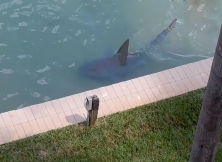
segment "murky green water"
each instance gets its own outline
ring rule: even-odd
[[[77,71],[79,66],[86,61],[97,57],[110,48],[117,50],[122,43],[128,38],[130,39],[130,51],[134,51],[147,43],[168,26],[168,25],[174,18],[178,19],[176,27],[166,38],[161,46],[156,52],[161,54],[164,52],[185,56],[192,55],[202,55],[204,58],[213,56],[218,37],[222,15],[222,1],[218,0],[212,0],[210,3],[205,0],[189,0],[185,1],[181,0],[120,0],[107,1],[103,0],[16,0],[10,1],[6,0],[1,0],[0,5],[0,107],[2,112],[58,98],[104,85],[99,82],[91,82],[90,80],[82,79],[78,76]],[[149,66],[132,74],[129,79],[139,76],[152,73],[187,63],[193,60],[181,59],[180,63],[169,62],[160,66]]]

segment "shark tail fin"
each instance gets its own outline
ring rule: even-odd
[[[129,39],[127,39],[122,45],[119,49],[117,53],[116,54],[118,57],[119,62],[121,66],[125,66],[126,64],[128,53],[129,43]]]

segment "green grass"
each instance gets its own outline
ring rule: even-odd
[[[158,102],[153,104],[147,105],[134,109],[125,112],[119,113],[102,118],[98,120],[95,127],[90,129],[80,125],[69,126],[58,130],[50,131],[46,133],[10,143],[0,146],[0,162],[24,162],[35,161],[39,162],[43,161],[48,162],[54,162],[59,161],[63,162],[84,161],[96,162],[119,161],[126,161],[143,162],[147,161],[164,162],[181,162],[188,161],[194,135],[195,128],[203,98],[204,90],[198,90],[187,94]],[[222,157],[222,145],[220,144],[217,153],[217,161],[221,161]]]

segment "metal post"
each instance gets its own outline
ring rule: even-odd
[[[99,97],[98,99],[97,95],[93,95],[93,96],[86,97],[84,103],[84,105],[87,111],[87,118],[86,125],[92,127],[94,126],[97,118],[99,107]]]

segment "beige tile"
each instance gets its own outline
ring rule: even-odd
[[[199,72],[199,74],[205,73],[205,70],[202,66],[199,60],[198,62],[194,62],[194,64],[196,68]]]
[[[185,74],[186,72],[187,77],[193,76],[193,74],[189,67],[190,66],[184,65],[180,67],[184,70]],[[183,77],[182,79],[184,79]]]
[[[124,108],[119,99],[120,98],[116,98],[111,100],[113,101],[113,102],[118,112],[123,111],[124,111]]]
[[[38,107],[40,112],[41,112],[42,117],[46,117],[50,115],[49,114],[44,104],[42,102],[41,104],[37,104]]]
[[[80,111],[83,112],[84,110],[82,109],[86,109],[82,107],[77,109],[72,110],[72,112],[77,123],[80,123],[86,121],[87,115],[85,117],[84,115],[80,113]]]
[[[130,80],[126,81],[125,80],[126,85],[131,93],[133,93],[137,92],[137,91],[132,81]]]
[[[160,80],[162,84],[167,84],[168,82],[168,80],[162,71],[157,73],[156,73]]]
[[[48,127],[47,127],[43,118],[38,119],[36,120],[39,126],[40,130],[42,133],[48,131]]]
[[[180,81],[176,81],[176,82],[182,93],[183,94],[189,92],[189,91],[182,80],[178,80]]]
[[[175,91],[174,90],[171,85],[172,84],[165,84],[164,87],[169,95],[170,96],[172,97],[176,95]],[[173,83],[172,81],[171,83]]]
[[[85,92],[86,94],[86,96],[91,96],[95,95],[92,90],[87,91]]]
[[[158,101],[157,100],[151,89],[147,89],[146,91],[145,89],[145,92],[147,96],[149,99],[150,103],[154,102]]]
[[[183,68],[181,67],[183,66],[179,66],[175,68],[175,69],[179,75],[181,79],[186,78],[188,77]]]
[[[132,95],[133,94],[130,94],[125,96],[130,106],[130,109],[133,108],[137,107],[137,103]]]
[[[102,109],[100,107],[98,113],[97,118],[100,118],[105,116],[105,115]],[[105,102],[104,100],[103,102]]]
[[[189,91],[193,91],[194,89],[194,88],[189,79],[190,78],[185,78],[187,79],[183,79],[183,82],[185,86],[186,86]]]
[[[48,129],[48,130],[52,130],[55,129],[55,126],[50,116],[43,118],[46,125]]]
[[[195,65],[193,64],[195,63],[189,63],[191,64],[187,64],[187,65],[191,71],[193,75],[194,76],[199,74],[199,72]]]
[[[202,77],[206,85],[207,85],[209,77],[209,74],[205,73],[201,74]]]
[[[15,128],[19,137],[19,139],[22,139],[26,137],[25,131],[24,130],[21,124],[17,124],[19,125],[15,125]]]
[[[127,86],[125,82],[122,82],[118,83],[118,84],[123,92],[125,96],[126,95],[130,94],[130,91]]]
[[[28,137],[34,135],[34,134],[29,122],[25,122],[21,124],[23,125],[22,126],[25,132],[27,138]]]
[[[60,104],[58,100],[52,100],[51,102],[57,114],[60,113],[64,112],[63,109]]]
[[[35,119],[43,118],[42,117],[42,115],[37,105],[34,105],[30,106],[30,108],[31,109],[33,116],[34,114]]]
[[[58,115],[56,114],[50,116],[55,126],[55,129],[62,128],[63,126]]]
[[[207,60],[201,60],[200,63],[204,69],[206,71],[204,72],[209,72],[210,71],[210,67],[206,61]]]
[[[6,127],[4,128],[0,128],[0,133],[4,141],[4,143],[7,143],[12,141],[11,136],[10,136],[7,128]]]
[[[211,69],[212,64],[213,60],[211,58],[207,58],[209,59],[206,59],[206,61],[208,65],[210,68]]]
[[[11,127],[7,127],[8,131],[9,134],[12,140],[14,141],[19,139],[19,137],[16,130],[14,126],[9,126]]]
[[[56,114],[55,108],[53,106],[51,101],[47,101],[49,102],[45,102],[44,104],[49,114],[49,115],[53,115]]]
[[[124,109],[125,110],[126,110],[130,109],[130,105],[126,97],[125,96],[121,96],[120,98],[119,96],[119,99]]]
[[[111,114],[111,111],[107,105],[105,101],[101,101],[103,102],[100,102],[100,105],[99,109],[102,109],[103,114],[106,116]]]
[[[73,98],[75,103],[76,103],[77,107],[81,107],[84,106],[84,100],[82,100],[78,94],[72,95]]]
[[[33,133],[33,135],[41,133],[41,131],[38,124],[36,120],[31,120],[33,121],[29,121],[29,123]]]
[[[138,79],[140,83],[143,88],[143,90],[151,88],[149,86],[149,85],[144,77],[143,76],[138,78],[136,79]]]
[[[104,100],[106,100],[110,99],[110,96],[108,92],[105,87],[100,87],[99,89],[101,93]]]
[[[87,109],[86,111],[85,107],[81,107],[79,108],[78,109],[80,113],[80,117],[81,115],[84,119],[85,121],[87,117]]]
[[[72,96],[68,96],[66,97],[65,98],[65,99],[67,102],[71,110],[73,109],[77,109],[77,106]]]
[[[16,110],[11,110],[13,111],[8,111],[8,113],[12,121],[13,125],[19,124],[20,122],[20,121],[17,115]]]
[[[118,98],[120,96],[121,96],[125,95],[124,94],[121,88],[118,83],[111,85],[116,93]]]
[[[0,129],[6,127],[5,123],[4,123],[1,113],[0,115]]]
[[[112,86],[110,85],[111,86],[107,86],[105,87],[107,91],[108,92],[111,99],[118,97],[117,96],[117,95],[114,90]]]
[[[1,134],[0,132],[0,145],[1,145],[5,143]],[[0,127],[0,129],[1,129],[1,128]]]
[[[71,111],[66,111],[65,113],[67,121],[72,125],[77,123],[77,121],[75,120],[73,112],[70,110]]]
[[[24,109],[18,109],[17,111],[16,109],[17,116],[18,116],[21,123],[27,122],[28,120],[23,110]]]
[[[108,100],[107,99],[106,104],[111,112],[111,113],[115,113],[118,112],[118,111],[115,105],[112,100]]]
[[[181,80],[181,78],[175,68],[171,68],[173,69],[169,69],[169,70],[173,77],[174,81]]]
[[[163,85],[163,84],[159,78],[157,74],[158,73],[155,73],[150,75],[152,79],[155,83],[158,87],[159,86]]]
[[[85,92],[82,92],[78,94],[82,102],[84,102],[85,98],[88,97]]]
[[[142,91],[143,89],[142,84],[141,86],[140,82],[138,78],[133,79],[131,80],[133,84],[137,91]]]
[[[206,87],[206,84],[201,75],[197,75],[196,77],[195,75],[195,78],[199,84],[200,88],[202,88]]]
[[[132,96],[135,101],[137,106],[141,106],[145,104],[140,95],[138,94],[140,93],[133,93]],[[142,92],[143,92],[143,91],[142,90]]]
[[[157,100],[158,101],[163,99],[162,95],[158,89],[158,87],[153,87],[155,88],[151,88],[151,92],[152,91],[154,95]]]
[[[1,114],[1,115],[6,127],[13,126],[13,123],[8,112],[5,112]]]
[[[69,125],[70,125],[69,121],[68,121],[66,116],[65,113],[59,113],[57,117],[57,121],[55,121],[54,117],[53,119],[52,119],[55,126],[55,129],[68,126]],[[60,124],[56,124],[56,122],[59,123]],[[77,109],[72,109],[75,110]]]
[[[157,86],[150,75],[148,75],[144,76],[144,77],[150,88],[156,87]]]
[[[36,120],[35,119],[35,118],[30,108],[31,107],[25,107],[24,109],[23,107],[23,112],[24,112],[28,121]]]
[[[138,93],[140,97],[143,101],[144,104],[147,104],[151,102],[148,97],[145,91],[139,91]]]
[[[167,92],[167,91],[164,86],[163,84],[163,86],[159,86],[158,89],[162,97],[162,99],[165,99],[170,97],[170,96]]]
[[[71,110],[69,105],[68,104],[66,100],[66,98],[62,98],[58,99],[58,100],[60,104],[63,109],[64,113],[66,111],[70,111]]]
[[[176,82],[174,82],[170,83],[170,84],[173,89],[173,91],[174,91],[176,96],[179,95],[183,94],[182,93],[182,92]]]
[[[92,91],[94,95],[98,95],[96,96],[101,100],[99,101],[104,101],[104,98],[103,98],[101,93],[99,89],[96,89],[92,90]]]
[[[174,78],[170,72],[169,70],[165,70],[163,71],[162,71],[166,78],[167,78],[168,82],[168,83],[173,82],[174,82]]]

